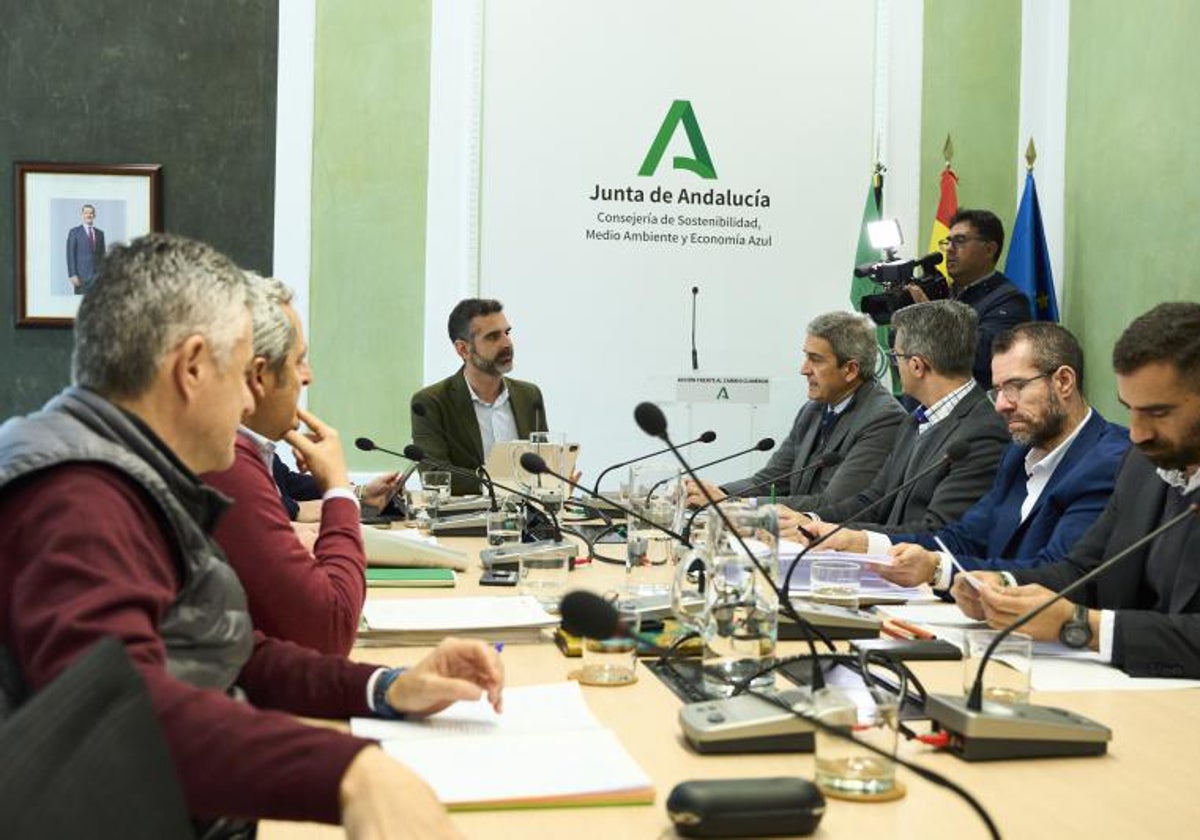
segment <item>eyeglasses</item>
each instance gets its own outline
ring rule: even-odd
[[[1050,377],[1053,373],[1046,373],[1030,378],[1009,380],[1001,385],[990,389],[986,393],[992,405],[996,405],[1001,394],[1010,403],[1015,403],[1023,389],[1034,381]]]
[[[893,364],[898,364],[898,360],[902,358],[919,358],[918,354],[912,354],[899,352],[892,350],[887,351],[887,355]]]
[[[991,241],[978,236],[970,236],[961,234],[941,239],[937,243],[939,250],[944,252],[950,250],[952,246],[955,250],[961,248],[969,242],[973,241],[986,242]]]

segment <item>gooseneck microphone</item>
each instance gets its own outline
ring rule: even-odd
[[[971,447],[970,441],[959,440],[950,444],[940,457],[908,479],[865,506],[828,533],[812,541],[794,557],[785,576],[784,586],[786,591],[790,591],[790,583],[794,573],[800,562],[810,551],[826,541],[850,525],[864,521],[866,513],[878,507],[883,503],[892,499],[901,492],[935,471],[961,460],[967,455]]]
[[[774,448],[776,441],[772,438],[768,437],[760,440],[753,446],[738,452],[704,463],[693,468],[687,467],[690,476],[694,481],[698,481],[693,472],[723,463],[756,451],[766,452]],[[668,477],[661,480],[651,487],[647,493],[647,499],[663,484],[672,479]],[[681,447],[669,444],[666,450],[673,453],[679,458],[678,451]],[[665,424],[665,414],[663,418]]]
[[[560,601],[563,630],[574,635],[606,640],[615,636],[632,639],[659,656],[670,657],[676,652],[658,646],[653,638],[634,631],[622,623],[616,609],[601,597],[589,592],[577,590],[567,593]],[[973,796],[959,785],[932,770],[910,762],[898,755],[856,738],[844,728],[830,725],[778,695],[752,691],[747,692],[770,703],[787,712],[810,723],[813,727],[835,737],[852,742],[867,750],[907,768],[920,777],[952,791],[962,798],[984,821],[992,837],[999,838],[999,832],[989,814]],[[849,655],[837,654],[838,659],[854,659]],[[903,701],[903,686],[900,693]]]
[[[1087,718],[1061,709],[1030,704],[1006,705],[1002,714],[983,710],[983,673],[997,646],[1012,633],[1070,594],[1076,591],[1164,533],[1200,512],[1200,503],[1191,503],[1181,512],[1067,585],[1051,598],[1023,615],[996,635],[985,651],[968,697],[933,694],[927,699],[926,710],[938,727],[952,734],[950,744],[955,753],[966,760],[982,760],[1053,756],[1101,755],[1106,752],[1111,730]]]
[[[692,367],[693,371],[698,370],[698,354],[696,342],[697,308],[697,299],[700,290],[698,286],[692,286],[692,308],[691,331],[691,353]]]
[[[839,452],[831,451],[822,454],[814,461],[798,469],[766,481],[752,485],[735,495],[727,496],[726,499],[739,498],[746,498],[752,495],[752,491],[761,489],[810,471],[836,466],[844,460],[844,456]],[[698,515],[710,507],[707,503],[693,511],[683,531],[685,536],[689,535],[694,522]]]
[[[601,481],[605,475],[614,470],[669,452],[669,448],[664,448],[623,462],[617,463],[605,468],[598,476],[593,486],[593,493],[599,493]],[[699,437],[678,446],[682,448],[697,443],[710,443],[715,441],[717,436],[714,430],[704,431]]]
[[[689,541],[681,535],[599,493],[592,491],[574,481],[569,477],[553,471],[546,463],[542,457],[532,452],[525,452],[520,457],[520,465],[527,471],[536,475],[549,475],[590,496],[604,502],[608,505],[680,542],[688,548],[692,547]]]
[[[642,431],[663,441],[705,497],[707,505],[713,508],[727,530],[736,540],[742,550],[755,568],[774,591],[784,612],[804,633],[813,662],[811,687],[815,690],[825,687],[824,675],[819,665],[820,658],[816,649],[814,627],[796,611],[786,590],[780,590],[778,585],[757,557],[749,548],[722,508],[715,500],[706,486],[699,481],[695,470],[672,443],[667,432],[667,423],[665,415],[657,405],[649,402],[643,402],[636,405],[634,413],[635,421]],[[767,448],[774,447],[774,440],[765,439],[758,445],[771,444]]]

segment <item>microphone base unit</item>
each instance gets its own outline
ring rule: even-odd
[[[487,524],[486,513],[475,512],[469,513],[461,513],[448,516],[441,515],[439,510],[439,515],[433,519],[430,525],[430,533],[436,536],[465,536],[470,537],[487,536]]]
[[[493,548],[484,549],[479,552],[480,562],[484,569],[518,569],[521,557],[536,554],[540,554],[557,548],[569,553],[569,560],[575,556],[576,546],[566,539],[559,543],[552,539],[523,543],[513,543]]]
[[[686,741],[696,752],[705,754],[780,753],[811,753],[814,749],[814,727],[808,721],[762,698],[749,694],[689,703],[680,708],[679,722]],[[777,695],[800,713],[812,713],[810,691],[786,690]]]
[[[490,509],[491,503],[489,496],[485,494],[481,495],[475,495],[453,496],[448,499],[439,502],[437,508],[439,515],[446,513],[450,514],[486,511]]]
[[[832,640],[842,640],[875,638],[881,635],[882,617],[872,613],[833,605],[805,601],[793,600],[792,604],[798,615],[823,632]],[[781,612],[779,619],[778,638],[782,640],[797,640],[806,638],[803,628],[790,620]]]
[[[1094,756],[1105,755],[1113,732],[1107,727],[1079,714],[1060,708],[1029,704],[1001,704],[985,700],[981,711],[970,710],[966,696],[930,694],[926,701],[926,712],[938,729],[949,733],[950,739],[946,749],[965,761],[984,761],[1028,758]]]

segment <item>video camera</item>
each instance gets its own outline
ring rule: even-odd
[[[949,285],[943,275],[935,269],[944,260],[941,252],[934,252],[915,260],[896,260],[860,265],[853,270],[856,277],[869,277],[883,289],[880,293],[863,296],[860,303],[861,311],[869,316],[879,326],[887,325],[896,311],[915,302],[907,286],[914,285],[921,289],[929,300],[945,299],[950,297]]]

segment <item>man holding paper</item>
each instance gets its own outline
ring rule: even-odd
[[[1139,549],[1072,596],[1078,603],[1062,600],[1021,628],[1036,639],[1053,640],[1098,651],[1101,657],[1133,676],[1200,678],[1200,522],[1193,508],[1200,492],[1200,303],[1163,303],[1133,321],[1117,341],[1112,355],[1120,399],[1130,410],[1130,439],[1136,449],[1125,458],[1108,505],[1062,562],[1008,573],[982,572],[959,576],[951,592],[964,613],[1002,628],[1150,532],[1185,513],[1179,524]],[[967,584],[968,576],[983,582],[979,588]]]
[[[882,577],[905,587],[928,583],[942,591],[949,589],[956,558],[965,569],[1011,569],[1032,567],[1060,561],[1106,506],[1121,462],[1130,445],[1126,428],[1110,423],[1088,405],[1083,393],[1083,352],[1076,338],[1067,329],[1050,322],[1030,322],[1001,333],[992,345],[993,387],[987,394],[1005,421],[1014,441],[1006,448],[990,491],[956,521],[937,531],[886,535],[870,531],[844,530],[823,544],[829,548],[891,555],[893,563],[877,570]]]

